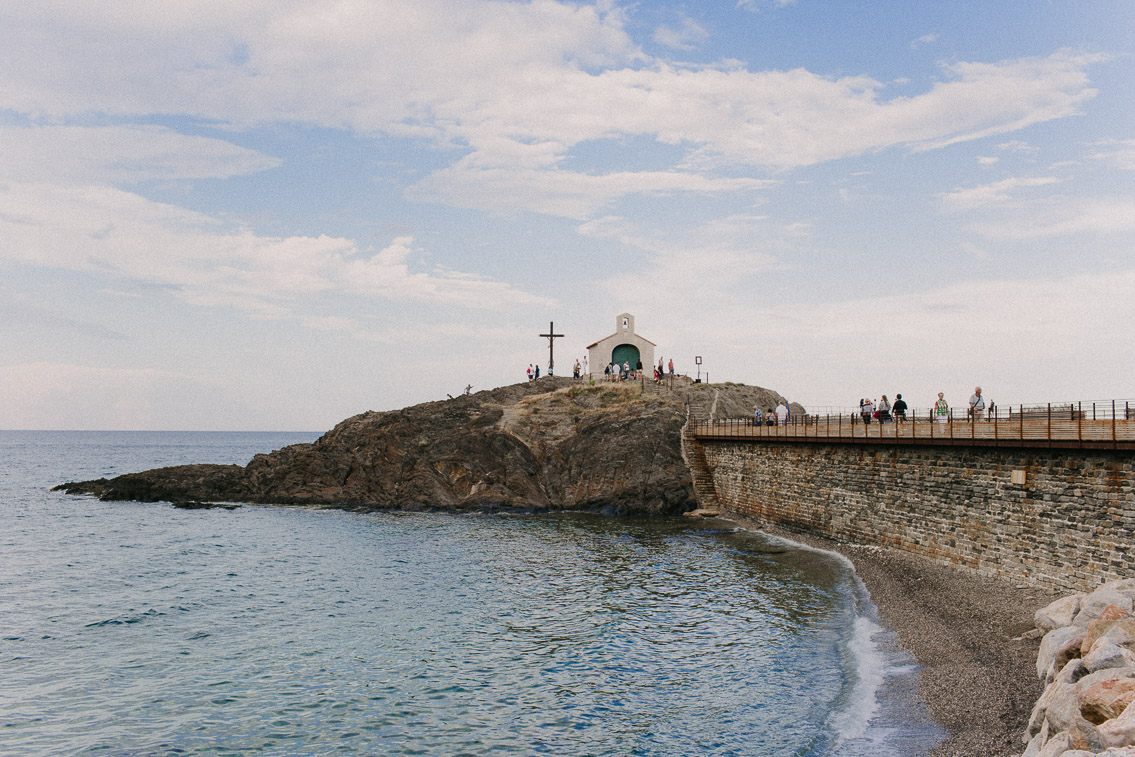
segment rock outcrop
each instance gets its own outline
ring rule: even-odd
[[[1029,742],[1023,757],[1135,755],[1135,618],[1132,614],[1135,597],[1135,578],[1107,583],[1092,592],[1059,599],[1036,613],[1035,622],[1039,632],[1044,633],[1037,659],[1037,675],[1048,683],[1032,714],[1025,738]]]
[[[629,513],[679,513],[696,507],[689,470],[681,455],[681,433],[688,404],[715,407],[717,418],[748,415],[755,404],[768,408],[782,398],[769,390],[737,384],[707,385],[680,380],[672,388],[637,384],[574,385],[567,378],[548,378],[387,412],[368,412],[349,418],[313,443],[295,445],[253,458],[247,465],[189,465],[163,468],[106,479],[64,484],[56,488],[75,494],[91,494],[105,500],[224,502],[313,505],[351,509],[574,509]]]

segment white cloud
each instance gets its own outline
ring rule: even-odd
[[[709,221],[680,234],[658,232],[643,229],[623,218],[609,217],[582,224],[578,230],[586,236],[615,239],[625,246],[649,253],[648,265],[636,271],[611,277],[603,285],[613,299],[624,299],[629,291],[649,293],[646,301],[663,302],[692,297],[708,296],[715,297],[738,291],[751,291],[755,281],[765,274],[786,268],[784,258],[790,255],[807,236],[805,224],[777,224],[765,215],[737,214]]]
[[[911,42],[911,48],[914,49],[926,45],[930,45],[936,43],[939,37],[939,35],[935,33],[931,33],[922,36],[916,39]]]
[[[1000,158],[993,156],[978,156],[977,160],[980,165],[985,166],[991,166],[997,164],[1000,160]]]
[[[986,209],[1007,205],[1013,202],[1012,191],[1021,188],[1030,188],[1060,183],[1060,179],[1053,177],[1035,177],[1031,178],[1009,178],[1000,181],[965,189],[959,189],[939,195],[943,202],[948,209],[957,211]]]
[[[1044,58],[954,64],[944,68],[944,80],[922,94],[884,100],[885,85],[865,76],[835,78],[800,69],[781,71],[683,67],[645,57],[625,32],[621,13],[601,7],[537,0],[531,3],[447,2],[440,0],[343,0],[333,5],[299,1],[226,4],[205,0],[177,5],[92,0],[84,3],[12,6],[0,31],[0,65],[6,73],[0,107],[34,116],[64,118],[95,112],[115,116],[158,113],[181,114],[237,127],[285,122],[429,139],[466,150],[465,156],[418,187],[414,193],[477,208],[478,195],[496,196],[500,209],[527,209],[579,217],[624,194],[651,191],[721,192],[730,181],[688,176],[725,167],[784,170],[897,146],[931,149],[1072,115],[1093,95],[1085,70],[1102,57],[1061,52]],[[670,170],[624,168],[607,176],[556,170],[578,145],[638,136],[685,152]],[[671,43],[693,44],[701,29],[692,20],[668,38]],[[549,197],[532,200],[525,192],[534,186]],[[231,155],[257,165],[263,156]],[[604,199],[592,203],[584,194],[593,190]],[[566,188],[550,193],[544,188],[558,181]]]
[[[1073,199],[1064,198],[1060,201],[1031,208],[1026,212],[1010,218],[976,224],[972,229],[990,238],[1010,240],[1031,240],[1085,234],[1104,236],[1135,233],[1135,198],[1095,198]]]
[[[681,50],[692,50],[709,38],[708,32],[699,24],[687,16],[683,15],[679,27],[662,26],[657,29],[653,35],[654,41],[669,48]]]
[[[226,178],[274,168],[281,162],[277,159],[220,139],[184,135],[162,127],[140,126],[80,127],[76,126],[36,126],[32,127],[0,127],[0,141],[6,146],[0,153],[0,180],[20,182],[60,181],[122,183],[155,180]]]
[[[1096,146],[1106,148],[1091,155],[1090,158],[1107,161],[1117,168],[1124,170],[1135,170],[1135,140],[1115,140],[1098,143]]]
[[[1017,152],[1035,152],[1038,148],[1022,140],[1010,140],[999,144],[996,147],[1001,150]]]
[[[216,218],[148,200],[134,194],[103,186],[64,187],[46,184],[0,185],[0,262],[103,273],[173,287],[184,300],[204,306],[233,306],[264,317],[283,317],[291,313],[296,299],[327,292],[351,293],[374,298],[444,303],[466,307],[499,308],[504,302],[547,303],[544,299],[499,282],[455,271],[414,271],[409,261],[415,252],[410,237],[397,238],[387,248],[370,256],[351,240],[331,237],[265,237],[243,230],[228,230]]]
[[[490,211],[523,210],[584,220],[616,200],[631,194],[719,193],[760,190],[775,185],[775,181],[744,178],[713,178],[684,171],[623,172],[594,175],[572,171],[511,168],[477,168],[474,161],[463,161],[436,172],[410,188],[407,193],[410,198]]]

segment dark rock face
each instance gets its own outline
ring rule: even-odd
[[[644,513],[678,513],[696,507],[689,470],[681,456],[680,436],[691,392],[705,398],[727,393],[733,405],[748,402],[754,390],[775,397],[770,391],[737,385],[735,390],[682,383],[672,390],[626,385],[572,386],[568,378],[548,378],[388,412],[366,412],[343,421],[314,443],[294,445],[256,457],[246,465],[192,465],[172,467],[56,487],[73,494],[93,494],[105,500],[228,502],[314,505],[352,509],[575,509]]]

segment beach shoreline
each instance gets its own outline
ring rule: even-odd
[[[722,517],[746,529],[838,553],[848,558],[867,589],[884,625],[896,634],[903,649],[918,662],[918,692],[927,711],[948,735],[927,757],[1012,757],[1025,751],[1023,737],[1032,708],[1043,690],[1043,682],[1036,677],[1035,664],[1040,639],[1021,637],[1034,628],[1033,613],[1061,595],[1039,587],[1019,587],[1007,581],[977,576],[900,551],[838,543],[810,535],[784,531],[732,513]]]

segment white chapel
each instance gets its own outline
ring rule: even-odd
[[[591,374],[602,376],[604,367],[611,363],[628,363],[633,369],[640,360],[648,372],[655,364],[655,343],[636,334],[634,316],[628,313],[617,315],[615,333],[588,346],[588,366]]]

